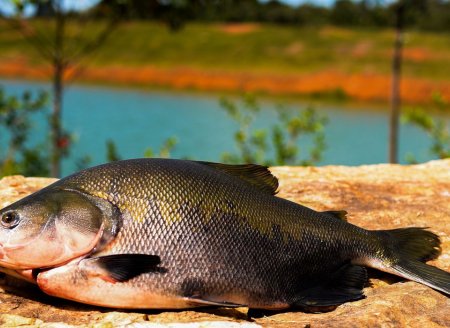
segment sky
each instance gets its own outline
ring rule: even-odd
[[[63,0],[66,8],[70,9],[81,10],[88,8],[93,5],[99,2],[99,0]],[[295,6],[304,3],[311,3],[319,5],[328,5],[332,4],[336,0],[279,0],[282,2]],[[0,0],[0,11],[6,14],[11,14],[13,11],[12,4],[11,6],[12,1],[4,0]],[[269,0],[261,0],[263,3]]]

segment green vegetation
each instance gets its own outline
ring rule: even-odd
[[[47,92],[41,92],[35,95],[27,91],[23,93],[20,97],[6,94],[0,85],[0,177],[10,175],[20,174],[27,176],[39,176],[41,177],[50,176],[50,162],[51,154],[50,150],[51,140],[49,133],[43,135],[42,141],[30,140],[30,135],[36,136],[34,129],[40,128],[41,131],[49,131],[51,117],[48,110],[49,96]],[[61,136],[58,140],[57,146],[60,150],[62,158],[67,158],[70,153],[70,146],[74,138],[67,130],[63,130]],[[91,159],[89,155],[85,155],[74,160],[80,170],[89,166]],[[34,123],[36,117],[33,115],[45,115],[45,127],[37,127]],[[111,150],[108,146],[107,151],[107,156],[111,156]]]
[[[251,72],[302,73],[321,71],[340,71],[346,73],[390,73],[393,38],[393,30],[364,28],[354,30],[346,28],[326,26],[320,27],[303,27],[268,25],[255,25],[248,27],[242,27],[244,32],[230,32],[229,26],[215,23],[190,23],[176,33],[171,32],[163,25],[153,22],[138,21],[122,23],[115,32],[115,36],[108,39],[89,61],[89,67],[99,67],[111,65],[122,67],[132,66],[183,67]],[[406,32],[405,45],[405,55],[403,71],[405,76],[447,80],[450,75],[450,33],[440,34],[416,31]],[[6,22],[0,20],[0,61],[15,59],[26,60],[33,64],[43,64],[37,53],[33,52],[17,31],[11,30]],[[85,31],[99,30],[104,24],[100,22],[90,22]],[[45,30],[48,22],[42,20],[32,21],[41,30]],[[90,33],[85,32],[77,37],[89,38]],[[67,26],[69,32],[77,28],[75,24]]]
[[[171,158],[171,153],[177,144],[179,140],[174,136],[173,136],[166,139],[160,147],[158,152],[156,152],[150,147],[146,148],[143,154],[143,158],[150,158],[154,157],[161,158]],[[106,158],[107,162],[111,162],[121,160],[123,159],[118,150],[116,145],[114,141],[110,139],[106,144]]]
[[[445,0],[406,0],[388,1],[366,0],[335,0],[331,6],[321,6],[311,1],[293,7],[276,0],[265,1],[257,0],[216,0],[212,1],[196,0],[119,0],[102,0],[99,4],[85,14],[100,17],[115,15],[131,20],[157,20],[166,24],[173,30],[181,28],[184,23],[195,21],[222,22],[258,22],[302,26],[313,26],[327,24],[356,27],[365,26],[377,27],[384,26],[394,26],[395,12],[399,5],[404,7],[405,18],[404,22],[407,27],[443,31],[450,28],[450,3]],[[46,5],[42,3],[41,7],[49,7],[49,0]]]
[[[25,92],[21,97],[9,96],[0,88],[0,129],[3,133],[0,136],[2,145],[7,145],[6,149],[0,149],[3,155],[0,159],[0,176],[19,174],[30,176],[49,176],[49,170],[48,164],[49,157],[48,150],[45,144],[29,145],[29,131],[33,128],[31,116],[38,112],[44,113],[46,103],[48,98],[46,93],[41,93],[34,97],[29,92]]]
[[[156,154],[153,149],[149,147],[145,150],[144,155],[145,158],[157,157],[160,158],[170,158],[172,150],[174,149],[178,142],[178,141],[177,137],[173,136],[168,138],[164,141],[164,142],[159,148],[158,154],[157,152]]]
[[[430,138],[432,143],[429,152],[438,159],[450,158],[450,121],[447,119],[441,119],[433,117],[422,108],[414,108],[406,111],[402,118],[403,123],[412,125],[417,127],[425,133]],[[438,94],[434,94],[433,101],[437,109],[444,114],[448,113],[449,103]],[[407,156],[408,163],[417,163],[417,161],[412,153]]]
[[[222,155],[222,161],[226,163],[238,164],[241,163],[257,163],[269,166],[278,165],[311,165],[315,164],[321,160],[322,154],[326,147],[325,142],[324,127],[327,122],[327,118],[318,114],[313,108],[308,108],[304,110],[299,110],[296,115],[292,116],[288,114],[280,107],[278,111],[278,121],[268,129],[253,129],[252,124],[260,111],[260,107],[254,97],[250,95],[246,95],[243,99],[240,107],[238,103],[225,98],[221,99],[221,105],[233,120],[238,123],[239,127],[238,131],[234,135],[235,143],[238,149],[238,153],[231,153],[227,152]],[[299,145],[299,138],[303,136],[308,136],[312,137],[313,145],[306,156],[302,154]]]

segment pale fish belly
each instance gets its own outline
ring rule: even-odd
[[[190,308],[202,306],[246,306],[269,309],[283,309],[290,307],[288,303],[280,301],[269,302],[258,300],[244,292],[234,289],[226,290],[208,295],[207,301],[201,294],[197,299],[195,292],[188,295],[181,285],[179,289],[170,288],[171,283],[168,277],[166,286],[162,281],[167,281],[161,273],[145,274],[125,282],[120,282],[109,279],[99,271],[83,265],[83,260],[72,262],[63,266],[40,272],[37,277],[37,283],[41,290],[50,295],[92,305],[128,309],[136,308],[159,309],[173,309]]]
[[[41,290],[50,295],[88,304],[99,306],[121,308],[153,308],[162,309],[185,308],[194,306],[188,299],[175,295],[164,294],[133,284],[133,279],[126,283],[106,281],[100,276],[95,276],[81,270],[76,262],[70,264],[39,273],[37,279],[37,283]]]
[[[144,308],[149,309],[177,309],[216,305],[236,305],[249,306],[248,301],[242,295],[234,294],[227,294],[221,295],[214,301],[207,301],[190,297],[168,293],[161,290],[153,290],[150,288],[142,288],[131,280],[125,283],[107,281],[99,276],[93,276],[88,273],[82,271],[76,263],[60,267],[39,273],[37,279],[37,283],[41,290],[50,295],[92,305],[128,309]],[[264,307],[268,309],[284,309],[290,305],[279,302]]]

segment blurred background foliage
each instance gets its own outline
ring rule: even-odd
[[[12,96],[5,94],[4,90],[0,88],[0,128],[3,132],[0,137],[4,157],[0,159],[0,176],[8,175],[21,174],[29,176],[49,176],[49,168],[48,164],[49,158],[49,153],[44,144],[30,144],[29,138],[31,130],[36,128],[32,123],[32,115],[38,112],[45,112],[48,98],[48,94],[43,92],[37,95],[31,95],[30,92],[26,92],[20,97]],[[9,134],[9,140],[5,140],[5,133]]]
[[[448,68],[438,58],[449,55],[450,1],[445,0],[361,1],[338,0],[327,6],[305,3],[294,6],[279,1],[235,0],[111,0],[91,1],[94,5],[86,10],[74,10],[64,7],[60,0],[0,0],[0,4],[7,4],[14,10],[0,12],[0,28],[7,33],[0,33],[2,58],[13,58],[28,54],[31,45],[37,55],[30,55],[32,65],[48,64],[53,68],[47,77],[52,83],[52,93],[8,95],[0,88],[0,138],[1,144],[0,175],[22,174],[30,176],[61,176],[60,162],[69,155],[75,140],[72,129],[63,126],[62,119],[64,87],[81,74],[87,57],[100,68],[107,64],[131,67],[151,63],[166,67],[186,64],[196,68],[218,68],[249,72],[258,71],[285,74],[310,72],[324,67],[344,70],[351,75],[369,69],[378,73],[389,74],[389,63],[392,46],[392,28],[398,25],[401,12],[401,28],[416,31],[407,38],[414,38],[433,49],[436,53],[410,54],[412,60],[402,67],[410,76],[417,78],[432,77],[439,81],[448,81]],[[280,105],[275,118],[269,127],[259,128],[254,124],[261,112],[261,106],[254,95],[242,91],[243,97],[222,97],[219,104],[237,128],[233,135],[235,148],[222,153],[221,160],[227,163],[258,163],[266,165],[318,165],[327,147],[325,132],[330,119],[313,106],[307,105],[303,110],[287,111]],[[416,127],[431,139],[430,154],[435,158],[446,158],[450,156],[450,141],[448,121],[449,103],[443,95],[436,91],[430,104],[407,109],[402,117],[403,124]],[[168,158],[182,141],[175,135],[164,140],[160,146],[143,148],[139,156]],[[344,102],[352,99],[345,89],[338,87],[323,91],[310,91],[311,99],[330,99],[335,102]],[[216,23],[251,23],[243,26],[253,33],[219,33]],[[124,158],[112,137],[106,141],[104,152],[106,161],[116,161]],[[91,154],[76,154],[76,166],[80,169],[92,165]],[[48,131],[42,143],[30,139],[35,129]],[[46,127],[34,125],[34,115],[40,113],[46,117]],[[415,154],[410,153],[407,162],[417,162]],[[304,139],[309,140],[309,146],[304,146]],[[422,60],[423,55],[434,60]]]
[[[179,29],[184,23],[193,21],[214,22],[255,22],[281,24],[289,24],[297,26],[320,25],[379,27],[393,26],[395,21],[394,13],[396,5],[395,1],[388,2],[373,0],[354,1],[348,0],[337,0],[330,6],[326,6],[315,4],[311,1],[297,6],[293,6],[274,0],[263,2],[256,0],[177,0],[167,1],[149,0],[145,1],[135,0],[122,1],[102,0],[99,5],[92,9],[88,14],[104,17],[111,15],[116,15],[128,20],[160,20],[167,23],[173,29]],[[448,31],[450,27],[450,5],[448,1],[438,0],[422,0],[420,1],[408,1],[410,5],[405,20],[406,26],[427,30]]]
[[[239,129],[234,134],[235,145],[238,151],[234,153],[226,152],[222,155],[222,161],[226,163],[236,164],[241,163],[259,163],[267,166],[280,165],[313,165],[320,161],[323,152],[326,147],[325,141],[324,130],[326,124],[328,120],[325,116],[318,114],[314,108],[308,106],[306,109],[297,111],[295,115],[289,114],[280,106],[278,109],[278,119],[269,129],[254,129],[252,125],[261,108],[254,97],[250,95],[246,95],[242,100],[240,104],[227,98],[221,98],[221,105],[232,119],[238,123]],[[303,149],[299,146],[299,137],[312,136],[313,143],[307,155],[302,154]]]
[[[442,159],[450,157],[450,126],[447,120],[434,117],[422,107],[414,107],[416,108],[407,109],[402,117],[403,123],[418,127],[422,132],[428,135],[432,142],[429,151],[432,156],[438,158]],[[442,116],[449,112],[449,103],[438,93],[433,96],[433,101]],[[413,163],[417,163],[417,160],[411,152],[407,157],[408,162]]]

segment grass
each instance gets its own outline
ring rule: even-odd
[[[390,30],[346,29],[333,27],[307,28],[286,27],[269,25],[258,25],[244,33],[230,33],[223,25],[211,24],[189,24],[179,32],[171,33],[164,25],[146,22],[129,22],[121,25],[90,61],[96,66],[109,65],[131,66],[152,65],[164,67],[177,66],[238,71],[279,72],[301,73],[323,70],[337,70],[347,73],[374,72],[379,73],[390,73],[390,56],[394,33]],[[407,76],[443,80],[448,80],[450,76],[450,34],[434,34],[411,31],[406,33],[404,71]],[[0,22],[0,60],[21,57],[38,64],[41,60],[38,55],[24,42],[19,34],[8,28],[6,22]],[[82,39],[89,38],[101,23],[97,22],[84,26],[82,30],[74,24],[69,24],[69,30],[72,35],[78,35]],[[47,22],[32,23],[41,30],[52,31]],[[74,50],[77,46],[77,38],[72,38],[68,43]]]

